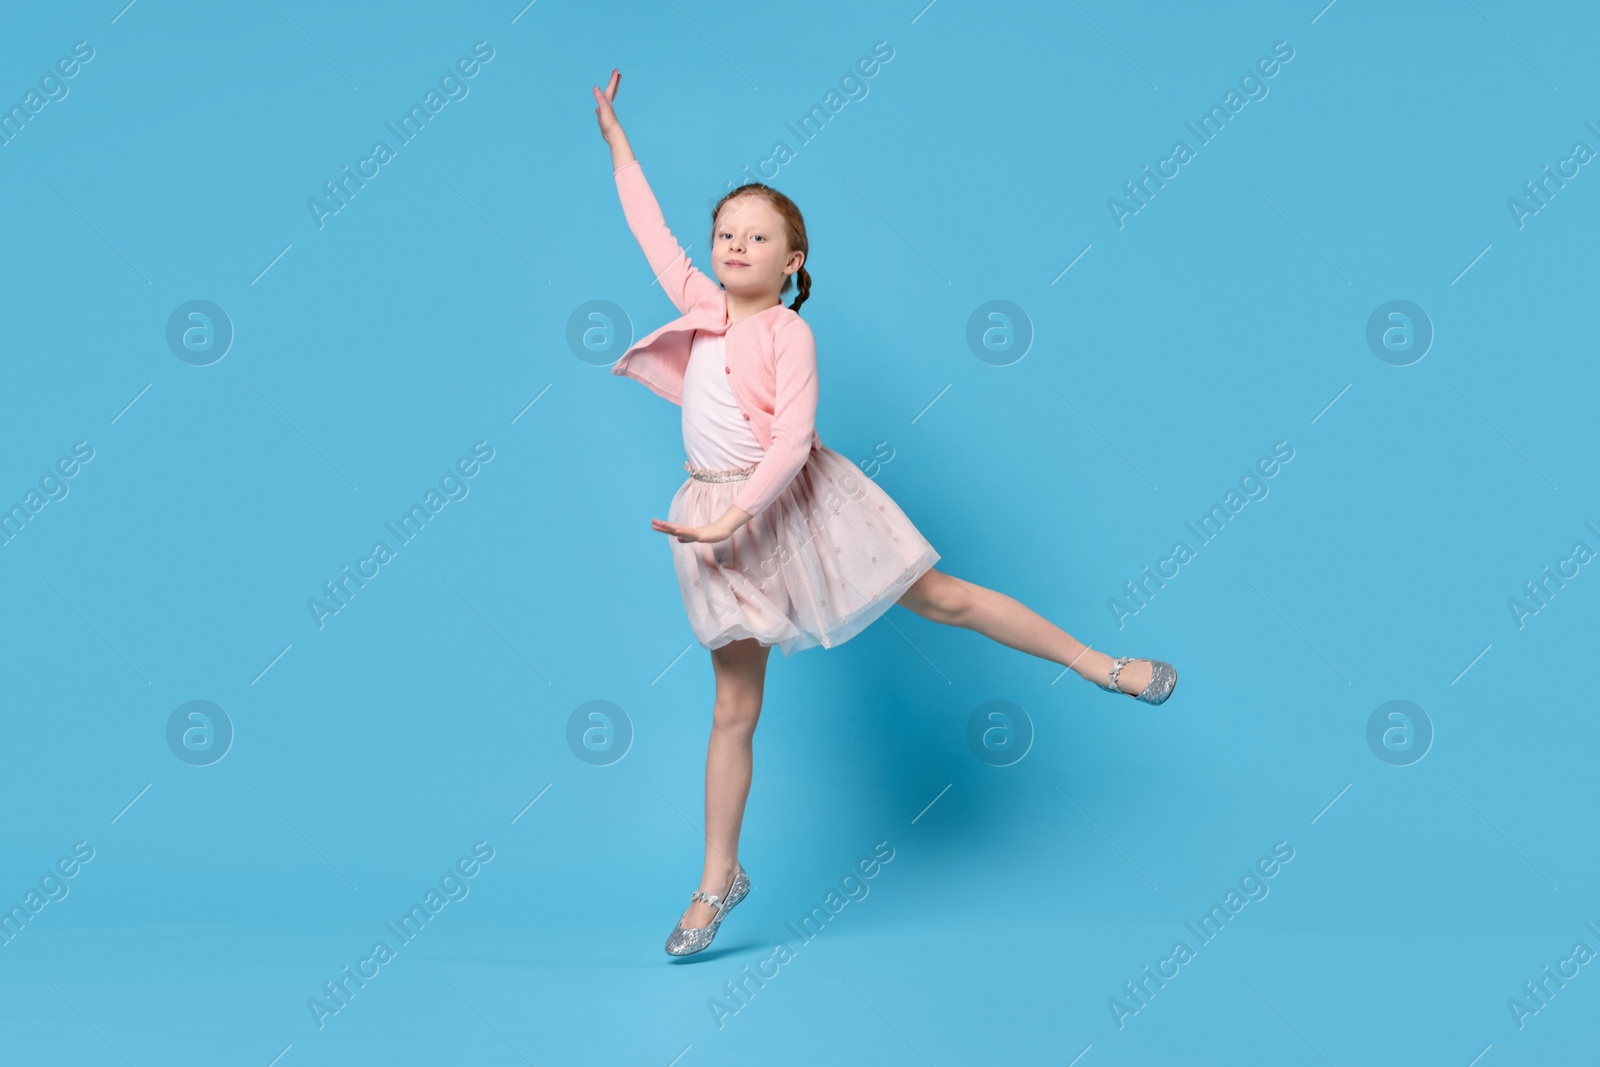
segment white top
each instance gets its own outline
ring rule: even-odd
[[[682,431],[686,457],[695,467],[714,470],[741,468],[761,460],[765,451],[737,404],[731,388],[726,362],[725,336],[697,330],[692,340],[690,357],[682,386]]]

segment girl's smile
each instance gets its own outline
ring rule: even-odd
[[[805,253],[790,251],[787,227],[782,217],[765,199],[755,196],[740,196],[725,204],[713,227],[712,240],[714,271],[722,285],[738,303],[759,305],[772,302],[787,280],[804,263]]]

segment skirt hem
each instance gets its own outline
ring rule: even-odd
[[[821,637],[802,631],[785,638],[771,639],[770,635],[756,634],[741,626],[730,627],[708,641],[696,639],[709,650],[714,650],[741,639],[754,639],[765,647],[777,647],[784,656],[813,647],[832,648],[851,639],[884,614],[925,574],[942,558],[931,546],[894,581],[870,601],[843,618]]]

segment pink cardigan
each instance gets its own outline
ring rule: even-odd
[[[635,379],[674,404],[682,406],[682,385],[695,329],[726,336],[726,363],[734,398],[767,453],[732,503],[755,517],[783,492],[821,441],[814,426],[818,392],[814,337],[810,325],[782,302],[730,324],[725,291],[716,280],[694,267],[668,228],[637,159],[613,172],[625,218],[664,291],[681,314],[634,344],[612,368],[612,373]]]

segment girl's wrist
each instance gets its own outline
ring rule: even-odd
[[[635,161],[634,156],[624,134],[619,130],[607,141],[611,149],[613,169],[614,173],[624,166]]]

